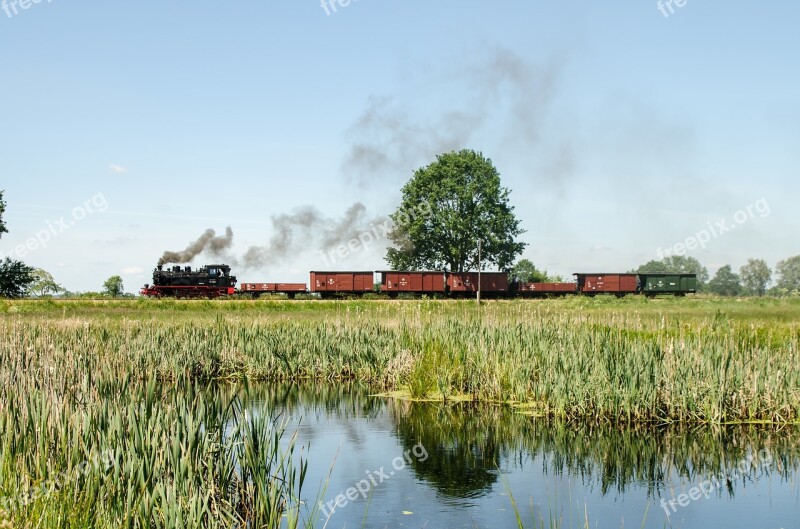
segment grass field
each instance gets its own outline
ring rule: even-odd
[[[1,516],[10,516],[12,526],[51,527],[247,526],[273,527],[298,524],[302,466],[292,461],[294,450],[280,447],[281,423],[266,417],[245,417],[237,392],[224,382],[284,380],[364,381],[380,391],[400,391],[414,398],[463,398],[514,403],[524,413],[591,423],[661,423],[796,422],[800,416],[800,300],[762,300],[573,298],[561,300],[488,302],[479,311],[473,302],[461,301],[124,301],[0,301],[0,480]]]
[[[27,350],[26,361],[58,366],[58,372],[111,370],[142,380],[155,379],[190,383],[224,379],[250,380],[353,379],[373,384],[382,390],[402,390],[417,398],[461,398],[523,403],[532,413],[610,421],[659,421],[666,422],[795,421],[800,415],[800,301],[791,299],[725,300],[710,298],[580,298],[556,300],[487,302],[478,310],[473,302],[463,301],[150,301],[7,301],[0,303],[0,353],[7,366]]]

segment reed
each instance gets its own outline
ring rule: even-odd
[[[5,527],[296,527],[305,525],[302,503],[305,467],[283,422],[269,414],[254,416],[245,413],[251,381],[360,381],[378,389],[405,390],[417,398],[514,402],[525,413],[592,423],[665,423],[792,422],[800,418],[800,303],[789,300],[718,302],[711,300],[576,300],[487,303],[479,312],[472,303],[443,301],[253,302],[30,302],[0,302],[0,523]]]
[[[135,383],[154,379],[178,385],[219,381],[324,380],[331,381],[356,380],[389,390],[406,389],[413,397],[446,399],[464,395],[476,400],[512,402],[525,405],[528,412],[551,416],[617,422],[686,422],[719,423],[748,421],[791,422],[800,418],[800,324],[754,310],[749,320],[712,309],[690,313],[642,310],[638,299],[627,311],[602,309],[603,302],[581,311],[572,300],[562,303],[495,302],[477,313],[472,304],[430,301],[399,303],[367,302],[307,303],[314,308],[296,318],[286,316],[287,301],[275,310],[256,311],[248,307],[241,314],[227,309],[207,314],[204,301],[191,318],[111,318],[101,313],[50,320],[21,315],[0,319],[0,355],[4,376],[46,377],[48,369],[56,371],[60,393],[81,384],[93,387],[105,381],[91,379],[99,373],[120,374]],[[797,304],[777,309],[800,311]]]
[[[11,527],[132,527],[298,527],[301,518],[300,503],[306,468],[305,462],[295,460],[294,438],[284,436],[285,424],[270,415],[253,416],[245,413],[241,402],[250,392],[245,388],[240,395],[219,387],[186,383],[165,386],[154,379],[138,383],[129,372],[117,373],[103,370],[66,373],[39,361],[35,351],[25,351],[15,365],[17,376],[4,367],[0,427],[3,433],[0,451],[0,497]]]

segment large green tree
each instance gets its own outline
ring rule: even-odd
[[[703,290],[709,279],[709,274],[707,269],[695,258],[687,256],[668,256],[660,260],[652,260],[645,264],[640,266],[635,272],[643,273],[647,272],[654,273],[661,272],[684,273],[692,273],[697,275],[698,290]]]
[[[424,269],[445,270],[459,272],[478,269],[478,241],[482,241],[481,268],[493,265],[502,270],[508,270],[526,245],[516,240],[523,232],[509,202],[509,190],[501,186],[499,173],[490,160],[480,153],[469,150],[438,155],[436,162],[417,170],[410,181],[403,187],[401,205],[391,217],[394,227],[389,236],[394,246],[387,250],[386,262],[394,269],[420,270]]]
[[[798,255],[778,262],[776,266],[776,272],[778,276],[777,281],[777,287],[781,289],[794,290],[800,290],[800,255]]]
[[[730,265],[725,265],[718,270],[714,277],[708,284],[708,291],[723,296],[736,296],[740,294],[742,290],[739,276],[733,272]]]
[[[766,293],[766,289],[767,285],[771,279],[772,273],[769,267],[765,261],[760,259],[748,259],[747,263],[740,268],[741,281],[746,293],[755,295],[762,296]]]

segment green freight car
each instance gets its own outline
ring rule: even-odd
[[[639,287],[641,292],[648,296],[654,296],[660,294],[670,294],[682,296],[688,293],[696,293],[697,289],[697,281],[696,274],[680,273],[639,273],[639,279],[640,283]]]

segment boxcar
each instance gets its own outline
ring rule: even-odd
[[[419,272],[405,271],[377,271],[381,276],[381,293],[388,293],[390,297],[395,297],[400,293],[429,294],[444,294],[446,290],[445,273],[440,271],[423,271]]]
[[[662,293],[666,294],[683,295],[687,293],[695,293],[697,290],[697,283],[696,274],[682,273],[639,273],[641,291],[648,296],[654,296]]]
[[[615,273],[575,273],[578,291],[582,293],[591,295],[599,293],[611,293],[620,296],[627,294],[634,294],[638,292],[638,275],[634,273],[627,273],[623,274]]]
[[[447,273],[447,288],[450,293],[456,295],[465,295],[477,292],[479,278],[477,272],[466,272],[462,273]],[[481,272],[480,277],[480,292],[489,295],[498,295],[507,293],[509,289],[508,274],[504,272]]]
[[[365,293],[374,291],[374,273],[371,271],[312,271],[310,274],[310,291],[313,293],[319,293],[322,297],[326,297],[337,294],[346,294],[361,295]]]
[[[517,294],[526,297],[532,297],[550,295],[565,295],[577,293],[577,283],[554,283],[532,282],[521,282],[517,284]]]

